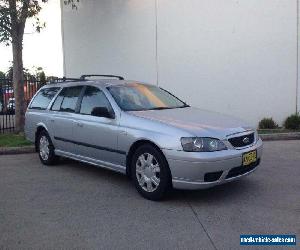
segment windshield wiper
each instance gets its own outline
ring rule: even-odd
[[[160,110],[169,109],[173,109],[177,107],[153,107],[155,108],[151,108],[147,110]]]
[[[157,110],[172,109],[182,108],[191,107],[189,105],[185,104],[185,105],[177,107],[155,107],[148,110]]]
[[[186,108],[191,106],[187,104],[186,104],[177,108]]]
[[[177,107],[155,107],[147,109],[142,109],[128,110],[125,111],[142,111],[155,110],[159,110],[172,109],[183,108],[190,107],[189,105],[185,104],[185,105]]]

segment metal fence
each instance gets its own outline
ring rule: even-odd
[[[11,79],[6,79],[0,78],[0,133],[13,132],[15,127],[15,103],[13,83]],[[40,87],[44,86],[44,82],[34,79],[24,79],[24,100],[27,107],[31,99]]]

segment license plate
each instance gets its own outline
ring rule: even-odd
[[[254,150],[243,154],[243,166],[247,166],[257,161],[257,154],[256,150]]]

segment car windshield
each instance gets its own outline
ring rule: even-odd
[[[131,84],[111,86],[107,88],[121,109],[125,111],[134,111],[151,110],[170,109],[188,107],[188,105],[174,96],[168,92],[156,86],[136,83]]]

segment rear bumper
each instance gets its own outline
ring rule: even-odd
[[[259,139],[254,145],[240,150],[232,149],[222,151],[202,153],[196,152],[189,152],[170,150],[163,150],[169,164],[172,176],[173,187],[177,189],[203,189],[215,186],[241,178],[255,171],[260,162],[262,155],[262,141]],[[257,162],[252,164],[249,166],[242,166],[242,154],[252,150],[257,150]]]

